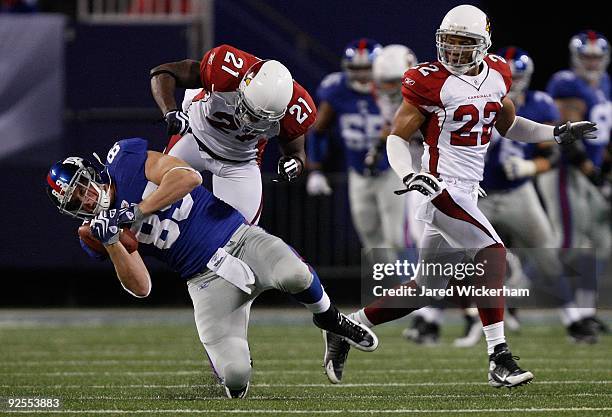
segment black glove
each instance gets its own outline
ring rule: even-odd
[[[189,119],[187,114],[180,110],[175,110],[168,111],[164,117],[167,124],[167,135],[170,136],[177,134],[183,135],[188,132],[190,128],[189,123]]]
[[[596,139],[596,135],[592,133],[597,130],[595,123],[586,121],[574,122],[569,121],[564,124],[556,126],[553,132],[555,139],[558,144],[568,144],[578,140],[587,139]]]
[[[299,158],[284,156],[279,159],[277,168],[277,172],[280,180],[287,181],[289,182],[297,178],[301,173],[303,169],[303,162]]]

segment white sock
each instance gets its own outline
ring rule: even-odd
[[[364,325],[369,328],[375,327],[373,326],[375,325],[371,323],[367,318],[367,317],[364,312],[364,309],[361,309],[356,312],[351,313],[348,317],[353,320]]]
[[[594,316],[596,312],[595,308],[597,296],[597,294],[595,291],[586,289],[577,289],[575,293],[575,301],[577,305],[580,309],[581,317],[587,317]]]
[[[578,321],[582,318],[580,310],[576,306],[573,302],[571,302],[564,305],[560,310],[560,316],[562,324],[567,327],[573,323]]]
[[[331,302],[328,296],[324,290],[320,300],[314,303],[308,304],[306,303],[302,303],[311,313],[316,314],[322,313],[327,311],[331,307]]]
[[[503,321],[482,327],[485,335],[487,345],[487,352],[489,355],[493,353],[495,346],[506,341],[504,333],[504,322]]]
[[[442,310],[435,307],[431,307],[427,306],[429,307],[424,307],[418,310],[417,310],[416,314],[421,316],[426,322],[431,323],[441,324],[442,318]]]

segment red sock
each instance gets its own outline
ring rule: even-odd
[[[485,271],[484,276],[484,285],[488,288],[502,288],[506,269],[506,252],[505,247],[501,244],[495,244],[479,251],[474,258],[475,263],[481,263],[484,267]],[[490,298],[484,298],[477,302],[479,315],[483,326],[485,326],[503,321],[504,309],[504,296]]]

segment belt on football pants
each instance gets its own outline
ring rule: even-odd
[[[205,152],[210,155],[213,159],[225,162],[236,163],[246,163],[256,159],[256,158],[245,160],[239,161],[241,160],[234,160],[220,156],[216,154],[208,147],[192,132],[192,134],[200,150]]]

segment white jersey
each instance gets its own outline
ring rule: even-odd
[[[220,92],[206,93],[204,97],[191,103],[188,113],[191,130],[196,139],[204,143],[214,154],[230,160],[243,161],[257,159],[258,143],[264,143],[270,138],[278,135],[280,130],[279,124],[263,134],[255,135],[248,135],[242,134],[233,117],[235,110],[238,93],[234,91],[229,92]]]
[[[200,76],[203,89],[194,96],[190,104],[183,103],[183,108],[187,109],[191,130],[200,147],[216,159],[241,162],[259,159],[268,139],[278,135],[282,140],[290,141],[304,134],[316,119],[316,108],[312,99],[306,90],[294,80],[293,85],[293,94],[288,106],[288,111],[278,124],[274,125],[270,130],[260,134],[245,134],[234,120],[239,84],[246,72],[255,64],[261,62],[259,58],[228,45],[222,45],[212,49],[205,54],[200,64]]]
[[[485,157],[496,119],[502,108],[501,102],[509,90],[512,81],[510,68],[504,59],[495,55],[487,55],[483,63],[481,72],[475,76],[457,76],[452,74],[439,62],[428,63],[409,69],[404,75],[402,91],[405,100],[419,108],[426,118],[420,129],[426,141],[422,161],[423,170],[437,176],[453,177],[471,181],[481,181],[483,176]]]

